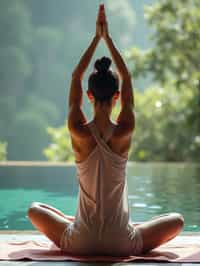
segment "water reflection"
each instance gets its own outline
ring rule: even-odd
[[[200,184],[200,178],[199,174],[200,166],[192,164],[166,164],[134,164],[128,168],[128,184],[131,213],[135,220],[140,221],[149,220],[152,216],[161,214],[167,212],[179,212],[183,214],[186,224],[184,230],[190,230],[194,231],[200,230],[200,196],[199,192]],[[139,203],[137,198],[130,197],[130,195],[139,195]],[[143,190],[140,188],[143,187]]]
[[[157,215],[168,212],[179,212],[185,217],[185,231],[200,231],[200,178],[199,173],[200,168],[198,165],[162,164],[135,164],[129,164],[127,169],[128,189],[128,200],[130,208],[131,219],[136,222],[146,221]],[[39,172],[37,170],[37,178],[25,178],[25,174],[30,176],[30,171],[21,169],[18,173],[11,171],[3,171],[7,178],[0,178],[0,203],[1,208],[0,225],[0,229],[21,230],[21,229],[34,230],[26,215],[27,209],[32,201],[39,201],[53,206],[70,215],[75,215],[76,211],[78,188],[75,171],[71,169],[68,174],[67,169],[48,171],[48,179],[44,176],[42,178],[38,176]],[[0,168],[0,177],[3,173]],[[55,174],[60,175],[55,179]],[[43,168],[43,174],[46,173]]]

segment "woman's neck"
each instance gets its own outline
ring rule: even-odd
[[[94,118],[93,118],[96,123],[97,121],[97,124],[103,125],[105,126],[109,124],[110,124],[111,120],[110,122],[110,117],[112,110],[111,106],[107,104],[96,104],[94,108]]]

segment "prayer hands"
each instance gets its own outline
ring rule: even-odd
[[[98,18],[97,16],[96,27],[96,35],[101,38],[102,36],[105,40],[108,36],[109,37],[107,21],[106,20],[106,16],[104,6],[104,4],[101,4],[99,7]]]

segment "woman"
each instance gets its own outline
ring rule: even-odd
[[[184,222],[182,215],[175,213],[167,213],[153,218],[152,220],[137,224],[132,224],[129,219],[129,211],[127,198],[126,175],[126,165],[128,158],[128,153],[131,143],[131,137],[135,126],[134,105],[134,97],[130,74],[123,60],[110,37],[103,4],[101,5],[98,14],[96,25],[96,34],[87,50],[81,59],[79,64],[73,72],[69,98],[68,126],[71,136],[77,169],[79,185],[79,199],[77,212],[75,218],[65,215],[53,207],[37,202],[32,204],[28,211],[28,216],[35,227],[42,232],[60,248],[69,253],[83,255],[110,255],[114,256],[131,255],[140,255],[174,238],[182,229]],[[94,117],[92,121],[87,122],[81,109],[82,101],[82,92],[81,81],[97,45],[101,38],[106,42],[117,68],[119,74],[113,73],[109,68],[111,64],[110,58],[104,57],[95,61],[95,71],[89,76],[87,95],[94,109]],[[121,110],[115,124],[110,118],[111,111],[120,95]],[[118,74],[122,82],[120,94]]]

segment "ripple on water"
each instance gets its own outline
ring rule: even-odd
[[[132,207],[144,208],[147,207],[147,204],[143,203],[134,203],[133,202]]]
[[[198,225],[194,225],[196,224],[192,225],[188,225],[189,228],[194,228],[192,229],[198,228]]]
[[[151,205],[149,206],[148,207],[148,208],[153,209],[162,209],[162,206],[156,205]]]

